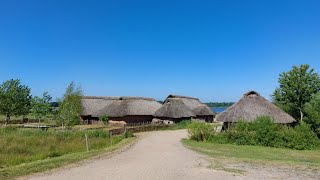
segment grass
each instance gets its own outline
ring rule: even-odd
[[[185,120],[181,121],[182,122],[172,124],[169,128],[168,126],[168,130],[173,130],[186,129],[188,126],[192,121],[190,120]]]
[[[240,146],[228,144],[220,144],[205,142],[198,142],[190,140],[185,139],[181,141],[185,146],[200,153],[205,154],[213,158],[216,158],[230,160],[243,162],[243,161],[247,162],[260,163],[264,164],[267,163],[271,163],[288,165],[305,166],[312,167],[320,170],[320,150],[313,150],[315,151],[307,150],[303,150],[303,151],[287,149],[278,148],[274,148],[255,146]]]
[[[187,129],[188,127],[192,122],[192,120],[183,120],[183,121],[176,123],[172,124],[171,126],[166,129],[168,130],[174,130]],[[213,124],[221,129],[222,125],[219,123],[210,123]]]
[[[57,167],[83,159],[106,151],[105,149],[112,149],[117,146],[111,146],[108,132],[101,130],[85,131],[81,132],[77,131],[43,131],[36,129],[0,128],[0,142],[1,146],[0,151],[0,179],[6,179],[31,173],[38,172]],[[124,139],[123,135],[113,137],[113,145],[116,145]],[[86,147],[84,135],[86,133],[89,138],[90,151],[86,152]]]

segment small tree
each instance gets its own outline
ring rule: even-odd
[[[58,117],[61,122],[62,127],[66,126],[70,126],[74,125],[79,124],[80,112],[81,114],[82,110],[81,98],[83,94],[81,87],[76,88],[74,82],[71,82],[67,88],[65,93],[61,101],[58,111]]]
[[[49,92],[44,92],[42,96],[42,97],[35,96],[32,100],[31,103],[31,107],[30,112],[35,118],[39,120],[39,126],[42,119],[51,113],[52,109],[50,102],[52,99],[52,97],[47,93]]]
[[[291,111],[291,115],[295,115],[297,111],[300,115],[300,121],[302,121],[304,116],[304,105],[309,102],[312,96],[313,95],[320,91],[320,76],[314,72],[314,69],[309,69],[309,65],[305,64],[298,67],[294,65],[291,71],[285,72],[280,75],[279,81],[280,87],[276,88],[275,93],[274,91],[273,97],[276,103],[277,104],[283,107],[286,107],[286,109]]]
[[[2,114],[6,116],[6,124],[10,123],[10,118],[13,116],[18,116],[27,115],[29,112],[30,106],[30,102],[32,98],[30,94],[30,89],[28,86],[22,85],[20,84],[20,80],[16,79],[12,79],[3,83],[0,87],[0,114]]]
[[[316,134],[317,132],[318,137],[320,137],[320,93],[314,95],[309,103],[306,103],[305,108],[306,113],[308,117],[306,119],[306,123],[308,123],[314,131]]]

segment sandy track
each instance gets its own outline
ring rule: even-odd
[[[188,180],[201,179],[243,179],[243,176],[234,176],[233,174],[222,171],[217,171],[207,168],[208,164],[204,157],[182,146],[180,140],[188,136],[185,130],[180,130],[178,131],[161,131],[146,133],[142,136],[144,137],[132,147],[126,151],[122,152],[111,157],[107,157],[88,162],[77,167],[73,167],[59,170],[50,173],[27,177],[27,179],[37,180],[41,179],[54,180],[87,180],[89,179],[132,180],[157,179],[162,180],[177,180],[184,179]]]

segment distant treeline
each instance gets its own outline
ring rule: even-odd
[[[207,103],[204,103],[210,107],[229,107],[233,105],[235,103],[233,102],[211,102]]]

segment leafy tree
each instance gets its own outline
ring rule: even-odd
[[[75,86],[74,82],[71,82],[67,88],[65,93],[60,103],[60,105],[58,111],[58,117],[61,122],[62,127],[66,126],[70,126],[75,125],[79,123],[80,114],[82,110],[81,98],[83,94],[81,87],[75,87]]]
[[[10,118],[13,116],[18,116],[27,115],[29,112],[30,106],[30,102],[32,98],[30,94],[30,90],[29,86],[21,85],[20,80],[16,79],[12,79],[3,83],[0,87],[0,114],[2,114],[6,116],[6,124],[10,123]]]
[[[305,108],[306,113],[308,117],[305,119],[306,123],[310,124],[312,129],[313,129],[316,134],[317,132],[318,137],[320,137],[320,93],[316,93],[318,94],[314,95],[309,103],[306,103]]]
[[[52,97],[47,93],[49,92],[44,92],[42,96],[42,97],[35,96],[32,100],[31,103],[31,107],[30,112],[35,118],[39,120],[39,126],[40,124],[41,119],[42,119],[51,113],[52,108],[50,102],[52,99]]]
[[[289,71],[284,73],[280,74],[280,77],[278,81],[281,87],[276,88],[275,93],[274,91],[273,97],[276,103],[277,104],[283,107],[287,107],[283,110],[286,110],[294,116],[298,112],[300,116],[300,121],[302,121],[304,116],[304,105],[309,102],[312,96],[313,95],[320,91],[320,77],[318,73],[314,72],[314,69],[309,69],[309,65],[305,64],[299,67],[295,66]]]

